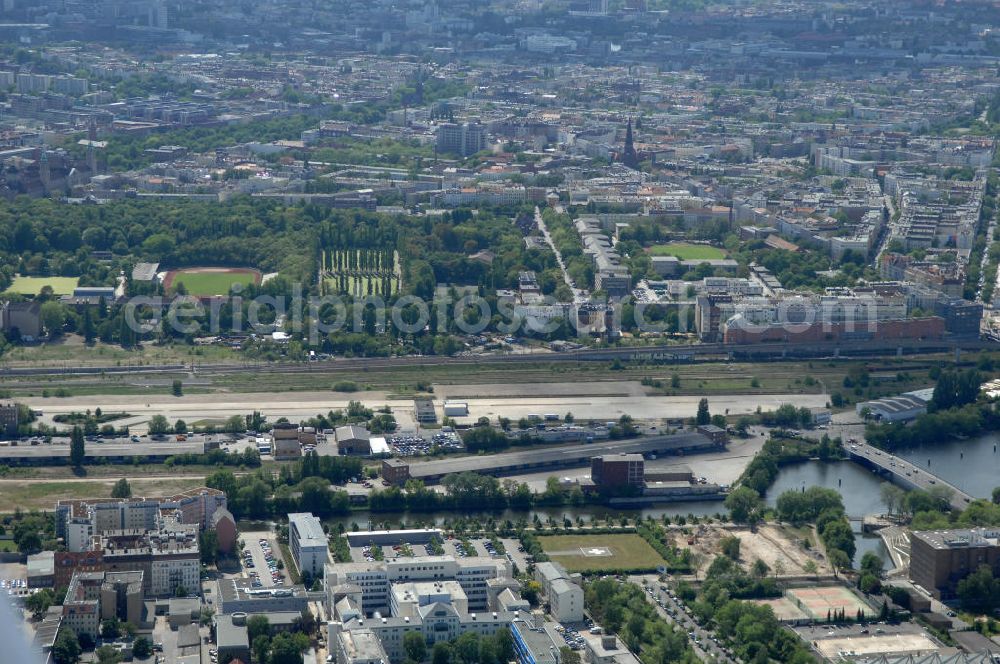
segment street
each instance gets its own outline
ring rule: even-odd
[[[737,660],[726,653],[711,632],[700,627],[681,601],[672,594],[672,590],[665,591],[660,588],[667,587],[656,575],[635,575],[628,577],[630,581],[644,588],[646,599],[655,606],[658,614],[669,623],[677,625],[688,634],[692,647],[700,660],[737,664]]]

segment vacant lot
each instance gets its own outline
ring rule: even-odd
[[[726,258],[726,253],[721,249],[706,245],[700,245],[685,243],[668,243],[661,245],[655,245],[648,250],[652,256],[674,256],[682,260],[697,260],[701,259],[708,260]]]
[[[169,272],[164,281],[164,288],[168,290],[182,285],[188,294],[196,296],[206,296],[227,295],[234,284],[239,284],[246,286],[252,284],[259,284],[262,278],[260,272],[247,268],[190,268]]]
[[[652,570],[665,562],[649,544],[637,534],[605,534],[603,535],[566,535],[544,536],[538,538],[545,552],[552,560],[561,564],[570,572],[597,572],[615,570]]]
[[[110,497],[113,484],[120,478],[113,477],[96,479],[67,479],[59,481],[19,480],[0,480],[0,513],[13,512],[16,508],[26,509],[52,510],[56,501],[61,499],[76,498],[80,499]],[[159,496],[172,495],[204,484],[204,477],[171,477],[169,478],[145,479],[129,478],[133,495],[138,496]]]
[[[6,292],[27,295],[37,295],[43,287],[50,286],[56,295],[67,295],[72,294],[78,283],[78,278],[74,277],[31,277],[19,276],[14,278],[13,282]]]

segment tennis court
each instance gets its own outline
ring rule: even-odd
[[[776,617],[780,622],[799,622],[811,620],[811,616],[796,605],[794,601],[786,597],[774,599],[768,599],[754,600],[753,603],[762,606],[770,606]]]
[[[801,610],[816,620],[826,620],[828,614],[842,613],[849,619],[856,617],[859,609],[867,616],[872,616],[876,613],[847,588],[840,586],[816,586],[818,587],[789,589],[786,593],[786,598],[790,600]]]

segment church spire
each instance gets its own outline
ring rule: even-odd
[[[634,147],[633,130],[631,116],[628,122],[622,158],[622,163],[626,166],[634,169],[638,168],[639,162],[638,156]]]

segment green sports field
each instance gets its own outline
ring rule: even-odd
[[[71,295],[78,284],[78,278],[74,277],[31,277],[20,276],[15,277],[10,287],[4,292],[28,295],[37,295],[45,285],[50,286],[56,295]]]
[[[165,287],[175,289],[181,283],[188,294],[196,296],[204,296],[227,295],[234,284],[241,284],[245,286],[255,283],[259,283],[260,275],[256,271],[241,269],[190,269],[171,272],[167,279],[169,283],[165,283]]]
[[[550,559],[561,564],[570,572],[594,572],[626,570],[651,570],[666,563],[661,556],[644,540],[637,534],[624,533],[622,534],[565,535],[539,536],[538,539],[543,549]]]
[[[721,249],[706,245],[700,245],[678,242],[652,246],[648,250],[649,254],[653,256],[674,256],[681,260],[702,260],[722,259],[726,257],[726,253]]]

